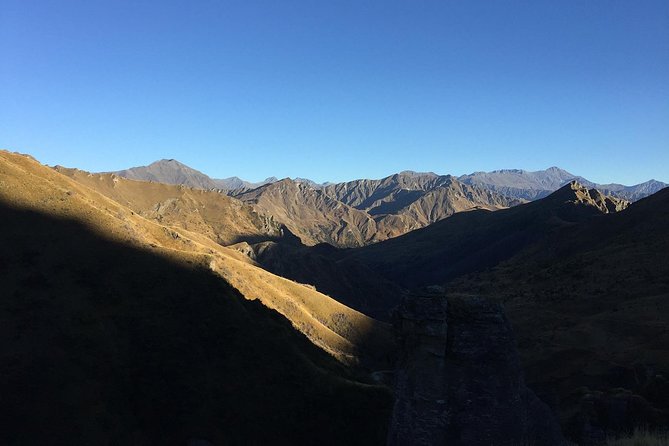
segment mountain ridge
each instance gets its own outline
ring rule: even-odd
[[[259,212],[271,215],[284,224],[307,245],[314,245],[325,242],[340,247],[353,247],[366,245],[397,236],[451,216],[455,213],[476,208],[499,209],[518,204],[518,200],[510,200],[495,193],[472,186],[464,185],[452,176],[436,176],[427,178],[422,175],[395,174],[380,180],[357,180],[352,182],[315,188],[304,182],[297,182],[288,178],[233,195],[238,199],[255,207]]]
[[[0,197],[8,203],[18,203],[24,208],[47,212],[55,216],[73,217],[103,233],[106,237],[146,249],[163,253],[175,259],[202,265],[232,285],[248,300],[259,299],[264,305],[281,313],[316,345],[343,361],[356,361],[361,350],[356,340],[363,334],[380,348],[390,338],[387,326],[349,308],[312,288],[274,275],[261,268],[246,256],[233,249],[224,247],[196,230],[160,223],[156,217],[143,216],[113,199],[113,187],[103,186],[95,187],[100,178],[113,181],[110,175],[94,174],[81,182],[19,154],[0,152],[0,169],[5,179],[0,190]],[[172,186],[174,195],[179,196],[181,186]],[[146,182],[134,182],[139,186],[146,186]],[[17,185],[10,189],[9,184]]]
[[[592,182],[581,176],[573,174],[555,165],[543,170],[531,171],[520,169],[500,169],[487,172],[479,171],[454,177],[464,184],[482,186],[511,198],[523,200],[533,200],[545,197],[573,179],[591,188],[596,188],[607,194],[632,201],[640,199],[668,186],[669,184],[652,179],[645,182],[629,186],[617,183],[599,184]],[[235,195],[279,180],[275,177],[270,177],[260,182],[249,182],[235,176],[223,179],[214,179],[173,159],[163,159],[146,166],[140,166],[114,172],[109,172],[132,179],[163,182],[207,189],[221,189]],[[451,177],[452,175],[439,175],[433,172],[419,172],[405,170],[378,180],[370,179],[359,179],[335,183],[328,182],[318,183],[307,178],[293,178],[295,182],[305,183],[315,188],[333,190],[339,185],[364,181],[378,181],[397,175],[415,178]]]

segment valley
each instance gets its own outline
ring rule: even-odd
[[[17,410],[3,414],[15,427],[7,436],[16,444],[32,417],[41,415],[57,440],[78,437],[99,444],[105,438],[124,443],[162,440],[173,445],[204,437],[215,444],[268,441],[271,431],[305,444],[315,431],[327,433],[323,444],[384,444],[390,423],[411,423],[393,412],[393,372],[400,357],[400,376],[411,376],[413,355],[400,335],[416,336],[397,320],[415,317],[411,299],[447,299],[450,331],[441,338],[452,352],[475,362],[489,341],[504,353],[491,356],[502,363],[514,387],[499,391],[521,393],[524,403],[556,415],[556,424],[533,420],[551,435],[538,436],[551,445],[564,436],[586,446],[598,434],[641,426],[669,427],[669,280],[665,256],[669,249],[669,191],[662,182],[650,182],[635,186],[596,185],[555,167],[540,172],[498,171],[458,177],[406,171],[377,180],[361,180],[325,185],[302,179],[269,179],[261,183],[215,180],[172,159],[113,173],[94,173],[60,166],[48,167],[27,156],[0,151],[0,200],[3,209],[1,275],[4,298],[0,316],[4,322],[3,391]],[[452,419],[454,432],[476,419],[465,416]],[[14,391],[34,384],[38,390],[23,399]],[[447,357],[443,366],[462,379],[462,372]],[[113,374],[95,365],[101,357],[107,357]],[[448,343],[449,335],[464,341],[464,351]],[[35,430],[29,441],[45,441],[45,431]],[[262,429],[254,429],[251,419],[262,419]],[[508,317],[508,325],[486,326]],[[152,401],[159,401],[162,408],[155,413]],[[396,424],[390,430],[402,439]],[[29,414],[38,405],[44,412]],[[594,410],[583,405],[595,400]],[[397,389],[420,390],[409,385]]]

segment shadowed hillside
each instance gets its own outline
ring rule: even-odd
[[[271,274],[255,265],[248,257],[234,250],[223,247],[202,234],[148,220],[130,209],[82,184],[38,163],[29,157],[0,151],[0,197],[20,208],[28,208],[52,215],[75,219],[108,238],[157,253],[178,261],[202,264],[227,281],[249,299],[258,299],[265,305],[278,311],[289,319],[295,328],[303,333],[315,344],[344,362],[373,361],[386,361],[392,342],[389,327],[345,306],[307,286]]]
[[[563,406],[563,418],[573,431],[579,429],[583,421],[569,413],[583,403],[583,398],[595,399],[604,409],[600,409],[598,425],[611,429],[617,426],[630,430],[633,424],[666,426],[669,422],[669,300],[669,263],[665,260],[669,247],[669,190],[663,190],[633,204],[624,212],[594,218],[572,228],[564,228],[490,270],[458,278],[447,285],[453,291],[488,296],[504,301],[510,318],[518,334],[519,344],[527,369],[535,387],[545,398]],[[616,404],[627,407],[618,418],[612,416]],[[605,391],[598,397],[596,391]]]
[[[563,228],[569,228],[592,217],[622,209],[626,206],[627,202],[604,196],[596,190],[589,190],[574,181],[544,199],[507,209],[494,212],[479,210],[460,213],[422,229],[414,231],[399,237],[360,249],[341,252],[340,257],[360,261],[388,278],[405,287],[410,288],[443,283],[462,274],[483,270],[511,257],[536,242]]]
[[[669,190],[663,190],[618,212],[626,204],[574,183],[541,200],[494,213],[479,211],[459,214],[421,230],[364,248],[338,252],[339,262],[353,260],[364,263],[389,280],[409,288],[439,285],[452,294],[481,296],[503,302],[517,335],[528,382],[544,401],[559,409],[563,424],[573,438],[582,438],[590,428],[604,436],[607,430],[630,429],[636,424],[665,425],[669,422],[669,355],[666,347],[669,343],[669,264],[665,258],[669,248]]]
[[[0,301],[0,393],[2,397],[0,443],[9,445],[30,444],[187,444],[188,439],[203,438],[218,444],[317,443],[330,444],[382,444],[390,405],[389,393],[382,388],[357,383],[349,372],[293,329],[284,316],[242,296],[200,262],[174,261],[98,235],[81,223],[16,208],[4,202],[0,205],[0,287],[3,291]]]
[[[334,258],[337,248],[327,244],[321,244],[311,247],[302,245],[277,242],[264,242],[251,246],[240,246],[239,250],[247,250],[259,263],[264,268],[277,275],[315,286],[317,290],[352,308],[381,321],[389,321],[392,315],[392,310],[400,301],[403,294],[402,288],[360,262],[353,261],[339,262]]]

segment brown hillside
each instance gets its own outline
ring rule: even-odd
[[[260,212],[273,216],[278,221],[284,224],[307,245],[313,245],[324,242],[339,246],[361,246],[373,240],[376,233],[376,225],[372,217],[365,213],[342,203],[305,183],[296,182],[289,179],[285,179],[238,195],[237,198],[253,206]]]
[[[281,238],[281,226],[271,217],[259,214],[250,207],[235,199],[218,192],[177,185],[173,185],[151,182],[130,180],[113,174],[92,174],[84,171],[56,166],[57,171],[97,191],[147,218],[170,226],[174,226],[202,234],[224,246],[244,241],[261,241]]]
[[[248,299],[259,299],[262,303],[284,315],[315,344],[342,360],[355,360],[363,350],[383,357],[391,342],[388,327],[331,299],[309,287],[276,276],[256,266],[245,256],[234,250],[225,248],[199,233],[151,221],[113,200],[70,178],[40,164],[31,158],[6,152],[0,152],[2,183],[0,198],[9,205],[42,212],[55,217],[72,218],[110,239],[161,254],[177,261],[205,266],[225,279]]]
[[[474,209],[484,209],[495,210],[518,204],[519,200],[509,200],[493,192],[460,183],[453,177],[402,173],[380,180],[361,180],[318,188],[306,183],[286,179],[238,194],[237,198],[253,206],[261,213],[274,216],[276,220],[283,223],[307,245],[314,245],[325,242],[340,247],[357,247],[388,239],[428,225],[462,211]]]
[[[316,437],[319,444],[383,444],[391,401],[387,389],[364,383],[297,332],[285,318],[256,301],[247,300],[194,257],[179,257],[165,249],[137,249],[135,241],[117,236],[128,233],[126,229],[100,225],[99,211],[110,207],[100,200],[101,209],[89,208],[84,223],[63,216],[76,207],[83,191],[54,177],[46,178],[22,171],[25,182],[16,181],[22,159],[12,166],[4,153],[0,162],[0,332],[0,444],[187,445],[207,440],[213,444],[313,444]],[[8,204],[7,198],[30,194],[30,200],[17,199]],[[53,201],[36,192],[51,189]],[[33,211],[18,207],[31,202]],[[115,237],[107,237],[99,231],[103,228]],[[23,165],[36,173],[32,162]]]

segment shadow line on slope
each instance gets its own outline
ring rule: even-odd
[[[283,316],[255,301],[246,300],[231,286],[201,265],[181,263],[148,251],[107,239],[78,222],[0,203],[0,392],[2,396],[0,444],[185,444],[191,438],[205,438],[216,444],[244,444],[273,443],[312,444],[317,437],[322,444],[380,444],[385,441],[385,431],[391,403],[387,389],[355,382],[352,373],[309,342]]]

